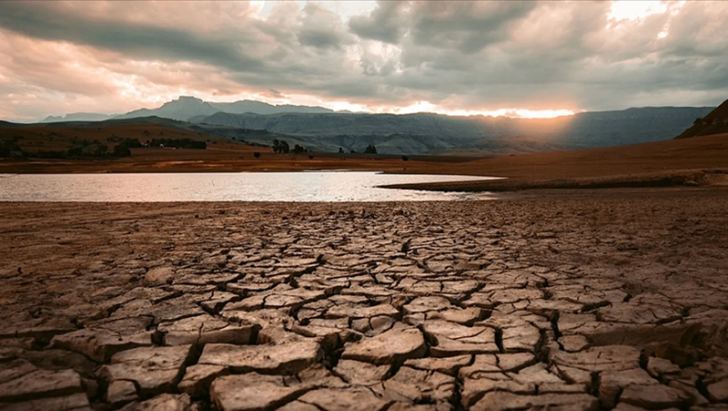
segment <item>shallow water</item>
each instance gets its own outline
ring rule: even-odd
[[[492,199],[492,195],[485,193],[450,193],[376,188],[380,185],[414,183],[461,181],[492,179],[488,177],[437,175],[410,175],[384,174],[373,172],[317,172],[260,172],[238,173],[176,173],[84,174],[0,175],[0,201],[50,201],[71,202],[75,201],[108,202],[223,201],[292,201],[296,202],[401,201],[465,200]]]

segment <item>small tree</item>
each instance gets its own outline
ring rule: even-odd
[[[314,157],[313,155],[309,155],[308,157],[311,161]]]
[[[273,149],[274,153],[282,153],[286,154],[290,152],[290,147],[288,143],[286,142],[287,141],[274,139],[273,142]]]
[[[367,154],[377,154],[377,150],[375,146],[373,145],[368,145],[365,149],[364,153]]]
[[[338,152],[339,154],[343,154],[344,152],[343,148],[340,147]]]
[[[404,161],[408,161],[408,157],[406,156],[402,156],[402,160]]]
[[[297,144],[294,146],[293,153],[296,154],[300,154],[305,152],[306,151],[305,148]]]
[[[253,155],[256,159],[259,159],[261,157],[261,153],[259,152],[254,152]]]
[[[274,153],[278,153],[279,152],[280,142],[278,139],[274,139],[273,142],[273,149]]]

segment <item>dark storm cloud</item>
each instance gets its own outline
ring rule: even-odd
[[[157,27],[146,24],[135,24],[127,22],[116,23],[107,19],[99,21],[79,17],[73,13],[65,13],[61,10],[47,7],[45,2],[4,2],[0,7],[0,27],[31,37],[48,40],[59,40],[122,52],[130,57],[146,59],[174,59],[202,61],[226,68],[234,68],[240,70],[259,70],[264,66],[263,62],[249,57],[238,51],[240,45],[253,40],[239,37],[233,42],[228,39],[191,32],[185,27],[175,28]]]
[[[108,111],[121,111],[127,105],[178,92],[220,96],[248,93],[274,98],[299,95],[326,101],[346,101],[385,110],[427,101],[446,110],[493,110],[501,108],[553,109],[563,108],[598,110],[644,105],[714,105],[728,97],[728,40],[723,23],[728,16],[728,2],[696,2],[654,4],[655,10],[625,17],[612,15],[610,2],[455,2],[383,1],[355,15],[342,12],[353,3],[305,3],[285,1],[265,5],[266,14],[239,2],[162,2],[0,2],[0,93],[0,116],[34,114],[28,107],[59,107],[67,101],[109,105]]]
[[[376,9],[367,16],[355,16],[350,19],[349,25],[353,33],[364,39],[376,40],[392,44],[397,44],[401,38],[406,27],[401,20],[402,10],[408,6],[407,2],[389,1],[379,1]]]

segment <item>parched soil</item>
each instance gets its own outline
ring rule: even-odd
[[[0,409],[23,410],[290,410],[599,410],[724,410],[728,408],[728,235],[728,187],[600,190],[534,192],[490,202],[374,203],[188,203],[160,204],[0,203]]]

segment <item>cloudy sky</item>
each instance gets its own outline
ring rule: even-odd
[[[520,2],[514,1],[433,2],[279,1],[236,2],[110,1],[0,1],[0,118],[25,120],[80,111],[114,113],[145,107],[153,108],[180,95],[194,95],[209,101],[260,100],[275,104],[285,103],[318,105],[339,109],[402,113],[428,111],[450,114],[498,114],[542,116],[585,110],[621,109],[634,106],[715,105],[728,98],[728,1],[647,2],[631,1]]]

